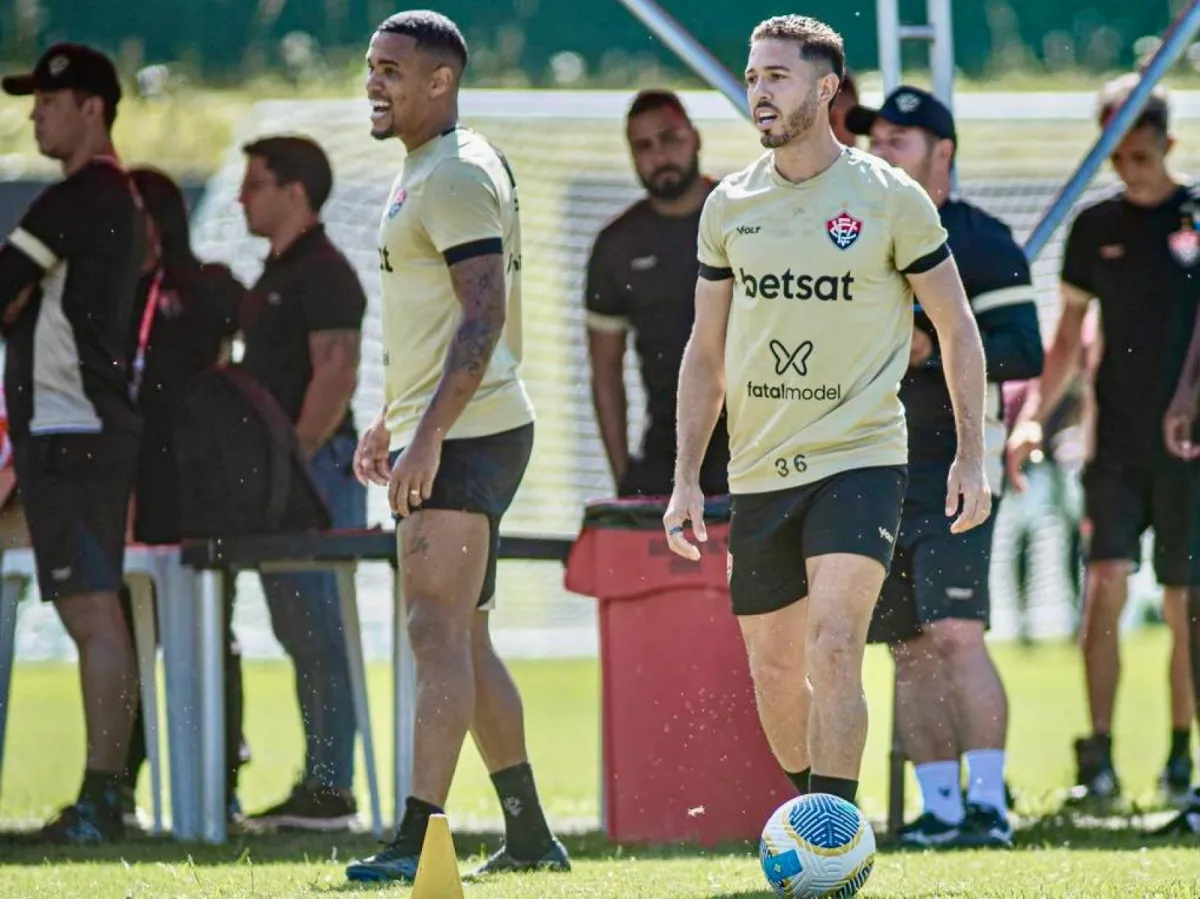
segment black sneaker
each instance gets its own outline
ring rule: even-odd
[[[1193,771],[1193,764],[1190,756],[1184,755],[1173,758],[1169,758],[1159,778],[1159,787],[1165,799],[1169,804],[1180,807],[1188,805],[1190,800],[1190,790]]]
[[[346,876],[349,881],[375,883],[391,882],[411,885],[415,882],[416,874],[419,863],[419,853],[404,845],[399,839],[387,845],[379,852],[365,859],[352,862],[346,867]]]
[[[119,805],[113,811],[106,811],[90,800],[80,799],[74,804],[66,807],[39,831],[38,838],[45,842],[61,845],[99,845],[120,841],[124,836],[124,825]]]
[[[1106,803],[1117,799],[1121,792],[1120,783],[1112,763],[1110,755],[1103,743],[1092,738],[1080,738],[1075,741],[1074,746],[1077,762],[1076,785],[1068,792],[1068,802],[1075,804],[1094,802]]]
[[[912,848],[934,848],[951,844],[958,838],[961,825],[948,823],[928,811],[916,819],[903,826],[898,835],[898,841],[901,846]]]
[[[1014,830],[1006,815],[998,809],[975,802],[967,802],[965,809],[965,816],[956,845],[968,848],[1013,848]]]
[[[550,847],[542,856],[536,859],[519,859],[510,854],[506,846],[502,847],[481,865],[466,875],[463,880],[468,882],[480,880],[496,874],[541,871],[565,873],[572,869],[567,851],[559,840],[554,838]]]
[[[286,800],[260,813],[246,819],[246,826],[266,828],[329,832],[355,829],[358,825],[357,804],[351,792],[321,787],[311,783],[301,782],[294,787],[292,792]]]
[[[1178,815],[1171,819],[1167,824],[1152,832],[1153,836],[1177,836],[1200,835],[1200,788],[1189,793],[1187,803]]]

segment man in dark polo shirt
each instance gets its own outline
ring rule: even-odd
[[[328,505],[334,529],[366,526],[366,492],[351,472],[357,438],[350,406],[356,383],[365,295],[352,266],[327,237],[318,213],[332,190],[332,172],[326,155],[314,142],[298,137],[267,137],[244,146],[247,162],[240,198],[250,233],[269,239],[271,250],[262,273],[243,306],[241,318],[245,349],[242,366],[272,394],[294,425],[302,449],[309,456],[312,474]],[[306,736],[306,772],[289,797],[251,820],[267,826],[332,831],[354,825],[358,813],[352,791],[356,728],[336,577],[330,572],[261,576],[276,636],[294,662],[299,703]]]
[[[1085,516],[1091,524],[1081,634],[1093,734],[1076,742],[1077,779],[1073,797],[1106,800],[1119,796],[1120,784],[1113,762],[1111,726],[1119,675],[1119,620],[1128,595],[1128,577],[1140,560],[1141,537],[1151,527],[1155,536],[1153,560],[1167,615],[1183,619],[1188,588],[1200,585],[1193,531],[1200,494],[1200,462],[1175,458],[1164,448],[1163,419],[1181,375],[1197,312],[1200,253],[1196,230],[1200,219],[1200,189],[1172,175],[1166,161],[1173,142],[1166,94],[1157,89],[1111,158],[1123,187],[1116,193],[1082,210],[1069,229],[1061,274],[1062,310],[1041,380],[1033,385],[1009,442],[1011,475],[1019,489],[1023,484],[1020,467],[1041,444],[1043,427],[1066,387],[1077,360],[1083,320],[1093,299],[1099,302],[1102,349],[1094,386],[1096,414],[1093,452],[1084,469]],[[1192,771],[1189,728],[1175,727],[1161,786],[1176,796],[1186,793]],[[1137,84],[1136,74],[1108,84],[1101,95],[1100,124],[1105,125]],[[1186,630],[1178,628],[1174,639],[1186,643]]]
[[[122,93],[112,62],[100,52],[76,43],[50,46],[31,73],[3,78],[5,93],[34,98],[32,118],[39,152],[63,165],[64,178],[39,195],[0,249],[0,315],[6,343],[5,395],[19,488],[37,565],[40,595],[53,603],[79,653],[87,742],[84,779],[78,798],[41,831],[44,840],[73,844],[101,844],[124,836],[120,787],[137,694],[135,656],[118,595],[122,581],[127,513],[136,467],[141,422],[129,394],[126,342],[145,241],[140,203],[116,156],[110,134]]]
[[[627,135],[635,169],[648,194],[605,227],[594,242],[588,267],[585,299],[592,378],[592,393],[599,429],[619,496],[668,496],[671,492],[676,450],[675,417],[679,369],[693,323],[697,265],[695,249],[701,209],[715,182],[701,174],[699,161],[700,137],[677,96],[669,91],[647,90],[637,94],[627,115]],[[631,456],[628,440],[628,411],[624,377],[624,362],[627,334],[632,329],[647,401],[647,420],[640,456]],[[701,472],[701,488],[708,495],[727,493],[728,440],[723,414],[710,441]]]
[[[907,424],[908,481],[894,557],[874,612],[868,641],[888,643],[896,666],[897,716],[904,749],[914,766],[924,801],[924,812],[900,831],[900,843],[920,847],[952,845],[1009,847],[1012,840],[1004,782],[1007,703],[1002,683],[988,652],[984,636],[990,619],[989,575],[995,515],[967,533],[952,534],[945,517],[945,479],[957,451],[954,411],[938,335],[917,294],[908,369],[899,387]],[[857,106],[847,115],[847,127],[870,138],[870,152],[904,171],[924,188],[937,207],[984,347],[988,382],[984,424],[989,482],[994,495],[1001,493],[1005,434],[1001,382],[1035,377],[1041,372],[1043,350],[1029,265],[1006,225],[972,204],[952,196],[952,168],[959,138],[951,111],[929,92],[903,84],[889,95],[878,110]],[[968,791],[961,790],[960,758],[968,773]]]

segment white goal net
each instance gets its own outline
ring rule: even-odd
[[[534,460],[505,528],[509,532],[569,535],[576,533],[585,501],[610,495],[612,488],[592,412],[582,300],[582,279],[591,242],[602,225],[640,195],[623,137],[623,118],[630,92],[540,92],[466,91],[461,116],[505,152],[514,169],[523,202],[526,360],[522,371],[539,414]],[[323,215],[332,238],[358,269],[371,302],[365,327],[364,359],[355,406],[360,426],[381,406],[381,385],[376,230],[390,185],[402,162],[400,141],[376,142],[369,136],[366,100],[261,102],[243,124],[196,214],[194,237],[200,257],[227,262],[247,284],[259,275],[266,245],[247,235],[236,197],[244,162],[239,145],[267,133],[299,133],[316,139],[330,155],[335,171],[335,188]],[[1022,243],[1096,137],[1094,93],[959,93],[955,102],[960,134],[959,171],[961,193],[1006,221]],[[683,98],[703,136],[703,170],[718,176],[744,166],[761,152],[755,132],[722,96],[712,92],[684,92]],[[1032,602],[1044,619],[1033,624],[1036,633],[1061,633],[1069,624],[1063,598],[1061,535],[1048,514],[1036,530]],[[1174,164],[1183,173],[1200,164],[1200,95],[1184,93],[1173,97],[1180,146]],[[1035,265],[1042,326],[1047,339],[1057,318],[1057,275],[1063,235],[1062,228]],[[997,634],[1016,627],[1003,610],[1011,605],[1012,524],[1002,508],[993,580],[997,593]],[[638,440],[643,399],[631,357],[628,369],[632,440]],[[372,491],[370,521],[388,522],[383,491]],[[1085,202],[1112,183],[1107,168],[1088,193]],[[560,570],[544,574],[546,589],[561,582]]]

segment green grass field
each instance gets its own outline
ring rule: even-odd
[[[1099,821],[1071,820],[1060,815],[1058,793],[1071,778],[1070,739],[1085,728],[1080,670],[1074,647],[1058,644],[1029,649],[1003,644],[996,652],[1012,702],[1009,774],[1018,797],[1019,847],[1014,853],[908,854],[882,850],[864,895],[875,897],[1195,897],[1200,894],[1200,840],[1162,842],[1143,833],[1166,814],[1156,810],[1154,780],[1167,750],[1166,633],[1153,627],[1126,642],[1123,691],[1118,710],[1115,754],[1130,800],[1125,816]],[[644,897],[650,899],[767,896],[752,845],[702,852],[683,847],[636,848],[611,845],[597,832],[599,767],[598,664],[591,660],[518,663],[513,666],[526,700],[531,754],[549,815],[567,834],[577,870],[570,876],[512,877],[491,885],[467,886],[467,897]],[[322,837],[269,836],[239,837],[221,848],[142,838],[105,850],[59,850],[33,846],[15,836],[0,838],[0,896],[277,897],[360,891],[344,883],[344,862],[375,847],[370,835]],[[0,806],[0,827],[9,832],[34,825],[73,797],[82,760],[82,726],[75,669],[67,665],[24,665],[17,669]],[[242,799],[251,811],[285,794],[300,764],[300,729],[287,665],[263,663],[247,666],[247,727],[255,759],[243,775]],[[462,866],[498,845],[499,815],[486,773],[472,747],[466,748],[448,807]],[[866,666],[873,721],[861,784],[863,807],[874,820],[884,815],[890,662],[873,650]],[[385,797],[390,795],[387,707],[391,691],[386,666],[375,666],[370,675]],[[366,809],[365,780],[360,777],[360,807]],[[140,802],[150,808],[145,777]],[[909,809],[917,800],[910,774]]]

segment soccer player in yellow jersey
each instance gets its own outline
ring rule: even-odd
[[[401,138],[408,153],[382,214],[379,235],[386,404],[360,441],[354,464],[359,479],[387,486],[394,516],[417,680],[412,790],[394,840],[378,854],[347,867],[349,880],[413,882],[430,816],[443,810],[464,738],[470,730],[490,773],[505,817],[506,844],[474,874],[540,869],[569,870],[568,855],[547,826],[526,754],[520,695],[488,636],[488,610],[493,608],[500,521],[515,496],[529,460],[533,441],[533,410],[517,372],[521,356],[521,245],[516,182],[503,156],[478,134],[459,125],[457,97],[468,49],[457,25],[438,13],[421,10],[395,14],[376,29],[367,56],[372,133],[377,139]]]
[[[981,340],[936,208],[922,188],[899,169],[835,140],[828,117],[844,68],[843,39],[826,24],[791,14],[766,20],[752,32],[746,78],[749,105],[767,153],[749,167],[724,179],[707,200],[700,223],[696,319],[680,373],[675,489],[663,521],[673,551],[696,560],[701,550],[685,537],[685,521],[704,542],[703,498],[696,482],[699,463],[723,399],[727,403],[731,454],[730,588],[755,684],[761,721],[773,751],[799,790],[855,800],[868,720],[860,671],[869,621],[892,557],[906,487],[907,440],[898,388],[908,366],[915,290],[939,337],[957,430],[957,455],[949,468],[945,511],[951,532],[962,533],[986,521],[992,504],[985,469],[985,368]]]

